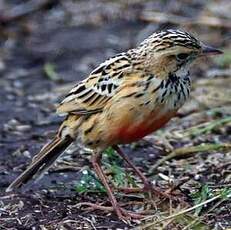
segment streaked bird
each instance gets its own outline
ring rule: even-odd
[[[189,66],[197,57],[213,54],[221,54],[221,51],[212,47],[206,45],[185,31],[168,29],[164,31],[158,32],[153,34],[143,41],[138,47],[119,54],[107,60],[94,69],[86,79],[78,83],[74,87],[67,95],[57,108],[57,112],[61,114],[66,114],[66,117],[53,140],[42,148],[42,150],[33,158],[32,162],[26,170],[8,186],[7,191],[17,188],[24,184],[30,179],[48,169],[52,164],[71,143],[76,140],[92,150],[92,163],[95,171],[105,187],[115,212],[120,219],[124,219],[137,216],[121,208],[114,195],[101,168],[101,157],[104,150],[110,146],[121,156],[140,178],[144,184],[144,189],[159,191],[153,187],[149,181],[121,150],[118,145],[130,143],[138,140],[160,128],[168,122],[176,113],[189,97],[190,91],[190,79]]]

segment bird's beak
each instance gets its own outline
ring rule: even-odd
[[[203,57],[205,54],[206,56],[209,55],[216,55],[223,54],[223,53],[222,51],[210,46],[203,44],[202,45],[202,53]]]

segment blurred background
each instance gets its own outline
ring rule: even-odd
[[[224,51],[224,55],[218,57],[204,58],[197,61],[192,68],[193,91],[191,99],[181,111],[182,119],[176,118],[164,131],[170,135],[163,137],[163,133],[158,133],[148,138],[152,145],[141,144],[142,149],[135,148],[137,159],[141,150],[148,161],[152,166],[160,156],[160,152],[170,152],[174,147],[193,146],[203,143],[214,143],[222,146],[230,142],[231,100],[231,42],[231,0],[225,0],[169,0],[150,1],[146,0],[49,0],[1,0],[0,5],[0,139],[0,191],[4,194],[3,190],[25,167],[32,157],[54,133],[61,119],[55,115],[55,107],[76,82],[86,77],[98,65],[107,58],[135,46],[145,38],[157,30],[169,28],[178,28],[183,29],[193,34],[201,40]],[[204,158],[191,159],[193,164],[199,164],[203,160],[207,160],[200,169],[196,168],[184,171],[186,176],[193,177],[198,174],[203,182],[208,181],[212,183],[229,183],[231,179],[226,175],[231,169],[227,162],[231,163],[230,154],[217,149],[211,160],[209,153],[214,149],[205,153]],[[45,188],[59,180],[59,174],[53,174],[38,185],[32,185],[31,189],[37,191]],[[76,171],[61,179],[64,184],[76,178]],[[189,130],[196,127],[199,131],[193,137],[184,133],[182,129]],[[219,220],[208,222],[214,227],[216,221],[223,223],[222,218],[227,218],[227,212],[223,216],[216,213]],[[191,161],[183,159],[180,163],[173,162],[174,169],[183,164]],[[4,200],[4,206],[12,204],[10,200]],[[125,146],[127,153],[133,151],[129,146]],[[157,172],[167,172],[165,166]],[[83,166],[86,162],[84,157],[80,161]],[[212,173],[216,174],[215,179],[209,177]],[[28,223],[34,223],[34,219],[30,219]],[[10,223],[6,221],[5,226],[9,227]],[[6,216],[11,215],[5,209]],[[222,175],[221,170],[226,170]],[[205,131],[201,130],[201,124]]]

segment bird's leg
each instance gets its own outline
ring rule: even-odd
[[[101,167],[101,163],[100,163],[102,155],[101,153],[97,153],[92,156],[92,164],[97,175],[105,187],[107,191],[107,193],[114,209],[119,218],[121,218],[123,217],[119,206],[117,201],[114,195],[113,194],[111,189],[107,181],[103,171]]]
[[[92,156],[92,163],[95,171],[97,175],[105,187],[107,191],[107,193],[112,204],[114,210],[119,218],[123,220],[127,219],[136,218],[144,218],[141,215],[127,211],[119,206],[119,205],[115,197],[112,192],[112,190],[109,185],[107,181],[106,177],[101,167],[101,159],[102,155],[101,153],[97,153]],[[95,207],[97,210],[98,208],[99,207],[93,204],[89,206]],[[101,210],[105,208],[108,210],[108,207],[103,207],[103,206],[100,208]]]
[[[166,194],[153,186],[149,179],[136,167],[132,162],[123,152],[118,146],[113,146],[113,148],[126,162],[133,170],[138,176],[141,180],[143,182],[144,186],[142,189],[136,188],[124,188],[123,191],[128,193],[139,192],[141,190],[147,192],[145,191],[153,192],[159,195],[166,196]]]
[[[133,170],[136,173],[143,183],[145,188],[147,188],[147,189],[152,187],[152,185],[148,178],[135,166],[132,162],[123,152],[118,146],[113,146],[113,148],[126,162]]]

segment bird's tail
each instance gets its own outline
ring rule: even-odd
[[[57,135],[53,140],[42,148],[40,152],[36,155],[27,169],[18,177],[12,182],[6,190],[7,192],[19,187],[35,176],[39,176],[40,175],[49,168],[52,164],[63,152],[73,141],[73,139],[68,135],[64,137],[60,137],[60,135]]]

